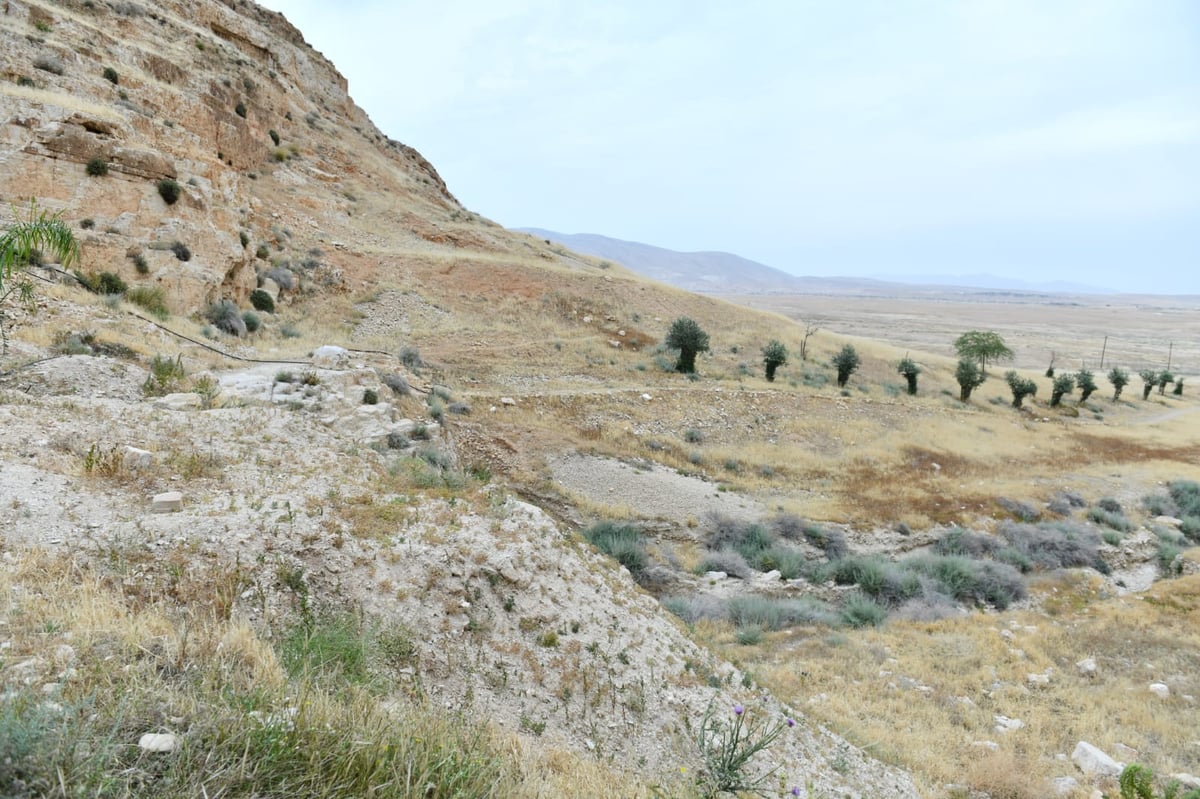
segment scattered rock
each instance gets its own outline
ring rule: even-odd
[[[138,743],[139,747],[144,751],[156,753],[168,753],[174,751],[178,746],[178,739],[176,735],[169,733],[146,733],[141,736]]]
[[[201,408],[202,401],[200,395],[192,392],[176,393],[168,394],[158,398],[154,402],[154,406],[158,408],[181,411]]]
[[[1187,773],[1178,773],[1170,775],[1171,780],[1178,781],[1183,788],[1190,789],[1200,788],[1200,777]]]
[[[1032,688],[1038,688],[1048,686],[1051,681],[1051,674],[1049,670],[1047,672],[1041,673],[1031,673],[1026,675],[1026,684]]]
[[[1092,776],[1105,776],[1118,777],[1123,769],[1123,766],[1097,747],[1085,741],[1079,741],[1070,758],[1083,773]]]
[[[1058,796],[1065,796],[1073,794],[1079,787],[1078,781],[1072,777],[1066,776],[1053,779],[1052,783],[1054,794]]]
[[[728,575],[725,571],[710,571],[703,575],[704,579],[711,582],[727,579]]]
[[[1097,672],[1097,665],[1094,658],[1089,657],[1080,660],[1075,663],[1075,667],[1080,675],[1089,678],[1095,677]]]
[[[153,468],[155,459],[151,452],[131,446],[125,446],[122,458],[122,466],[125,471],[138,471],[147,470]]]
[[[343,369],[348,367],[350,354],[345,348],[333,345],[324,345],[313,350],[312,359],[313,365],[319,368],[336,369]]]
[[[515,407],[517,404],[515,399],[511,397],[500,397],[500,405],[508,407]]]
[[[157,513],[177,512],[182,510],[182,502],[183,496],[182,492],[176,491],[171,491],[158,494],[153,497],[151,511]]]
[[[649,401],[653,400],[651,395],[647,393],[643,393],[640,398],[644,401]]]
[[[980,740],[978,741],[973,741],[971,746],[981,748],[993,752],[999,751],[1000,747],[998,743],[988,740]]]
[[[1181,519],[1175,517],[1164,515],[1154,517],[1154,522],[1161,525],[1172,527],[1177,529],[1181,527],[1182,523]]]
[[[1026,726],[1022,720],[1005,716],[997,713],[994,717],[995,727],[995,732],[1004,734],[1019,730]]]
[[[1165,684],[1160,682],[1150,683],[1148,687],[1151,693],[1162,699],[1167,699],[1170,695],[1170,688]]]

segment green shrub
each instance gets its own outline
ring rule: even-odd
[[[735,639],[738,644],[745,646],[756,646],[762,642],[764,635],[764,630],[760,625],[753,624],[740,627],[735,630]]]
[[[182,262],[190,261],[192,254],[189,248],[183,243],[179,241],[174,241],[169,247],[177,259]]]
[[[105,67],[102,73],[104,79],[115,85],[119,84],[119,76],[116,70],[111,67]]]
[[[141,389],[146,396],[161,396],[178,391],[186,377],[181,355],[173,359],[168,356],[156,355],[151,358],[149,374]]]
[[[241,245],[243,249],[247,247],[250,241],[250,238],[247,232],[243,230],[239,232],[239,240]]]
[[[150,271],[148,262],[144,255],[138,253],[131,256],[134,263],[135,269],[139,275],[148,275]]]
[[[249,294],[249,301],[254,309],[266,313],[274,313],[275,309],[275,303],[273,298],[270,293],[262,289],[256,289]]]
[[[406,378],[401,375],[393,373],[385,373],[380,376],[381,382],[399,396],[408,396],[411,392],[411,388]]]
[[[247,331],[246,325],[236,304],[226,298],[212,304],[206,309],[205,316],[210,323],[214,325],[217,329],[229,334],[240,337],[245,335]]]
[[[247,114],[247,108],[243,102],[238,102],[235,107],[235,112],[238,116],[242,118],[246,118]]]
[[[119,276],[111,272],[102,272],[98,274],[84,274],[76,270],[73,275],[83,287],[95,294],[108,295],[120,295],[127,291],[128,286]]]
[[[755,596],[740,596],[729,599],[726,606],[730,621],[737,627],[754,625],[766,630],[777,630],[804,624],[822,624],[831,626],[837,623],[837,616],[825,604],[810,598],[788,599],[780,599]]]
[[[734,550],[728,549],[708,553],[699,563],[696,569],[697,573],[712,572],[723,572],[732,577],[739,579],[748,579],[752,573],[750,566],[742,555]]]
[[[421,357],[419,350],[415,346],[405,345],[399,350],[399,359],[404,366],[411,371],[415,371],[425,365]]]
[[[372,389],[366,389],[363,394],[362,403],[366,405],[376,405],[379,401],[378,393]]]
[[[1121,532],[1129,532],[1132,528],[1132,524],[1121,513],[1108,511],[1101,507],[1089,509],[1087,518],[1096,523]]]
[[[705,437],[702,431],[694,428],[685,429],[683,436],[685,442],[693,444],[699,444],[704,441]]]
[[[280,136],[275,129],[268,130],[268,134],[272,141],[275,146],[280,145],[281,140]]]
[[[167,205],[173,205],[179,198],[181,189],[179,184],[174,179],[166,178],[157,182],[157,191]]]
[[[848,626],[856,628],[881,625],[887,619],[887,611],[872,598],[863,594],[854,593],[847,597],[841,613],[841,620]]]
[[[169,310],[166,304],[164,289],[160,286],[136,286],[125,292],[125,299],[142,308],[160,320],[164,320],[169,317]]]
[[[632,525],[603,521],[592,525],[583,532],[584,538],[606,554],[625,566],[635,578],[643,572],[649,563],[649,559],[640,529]]]
[[[102,177],[108,175],[109,167],[107,162],[103,157],[98,156],[90,158],[86,164],[85,171],[88,176],[97,177]]]
[[[252,333],[257,332],[261,326],[261,318],[253,311],[247,310],[241,314],[243,323],[247,332]]]

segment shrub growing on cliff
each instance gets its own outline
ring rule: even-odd
[[[119,76],[116,70],[111,67],[105,67],[102,73],[104,79],[115,85],[119,84]]]
[[[160,180],[157,184],[157,191],[167,205],[173,205],[179,198],[181,189],[179,184],[175,180],[168,178]]]
[[[88,160],[85,169],[87,175],[93,177],[102,177],[107,175],[109,170],[107,161],[102,156],[95,156]]]
[[[226,298],[216,302],[209,306],[205,313],[205,317],[218,329],[231,335],[240,337],[246,334],[247,330],[246,325],[236,304]]]
[[[628,569],[632,576],[638,577],[648,564],[649,557],[645,549],[642,532],[636,526],[605,521],[594,524],[582,533],[586,539],[600,550],[616,560]]]
[[[274,313],[275,309],[275,303],[273,298],[270,293],[262,289],[255,289],[249,296],[249,300],[252,306],[255,310],[267,313]]]

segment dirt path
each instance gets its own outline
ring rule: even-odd
[[[761,503],[736,494],[719,492],[715,484],[660,466],[634,466],[618,460],[586,455],[568,455],[550,460],[550,468],[555,482],[596,504],[619,508],[625,506],[638,516],[685,524],[690,520],[699,520],[712,511],[742,517],[762,517],[768,511]]]

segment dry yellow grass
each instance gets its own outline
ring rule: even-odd
[[[845,635],[806,629],[775,637],[770,647],[729,649],[771,688],[884,759],[906,765],[924,778],[929,795],[940,795],[945,784],[967,784],[996,796],[1031,799],[1045,796],[1047,779],[1071,775],[1073,765],[1055,760],[1082,739],[1163,773],[1185,771],[1196,761],[1195,702],[1200,693],[1200,575],[1159,583],[1147,595],[1097,600],[1089,583],[1066,579],[1043,580],[1036,590],[1060,601],[1046,603],[1055,615],[1033,612],[980,615],[929,623],[892,621],[882,629]],[[995,731],[995,714],[1021,719],[1026,727],[1006,734]],[[1073,664],[1089,656],[1099,665],[1094,677],[1082,676]],[[1160,701],[1147,688],[1155,680],[1168,683],[1172,696]],[[1030,674],[1049,674],[1048,685],[1030,683]],[[1066,595],[1078,596],[1078,602],[1061,602]],[[987,741],[999,746],[992,754]]]

